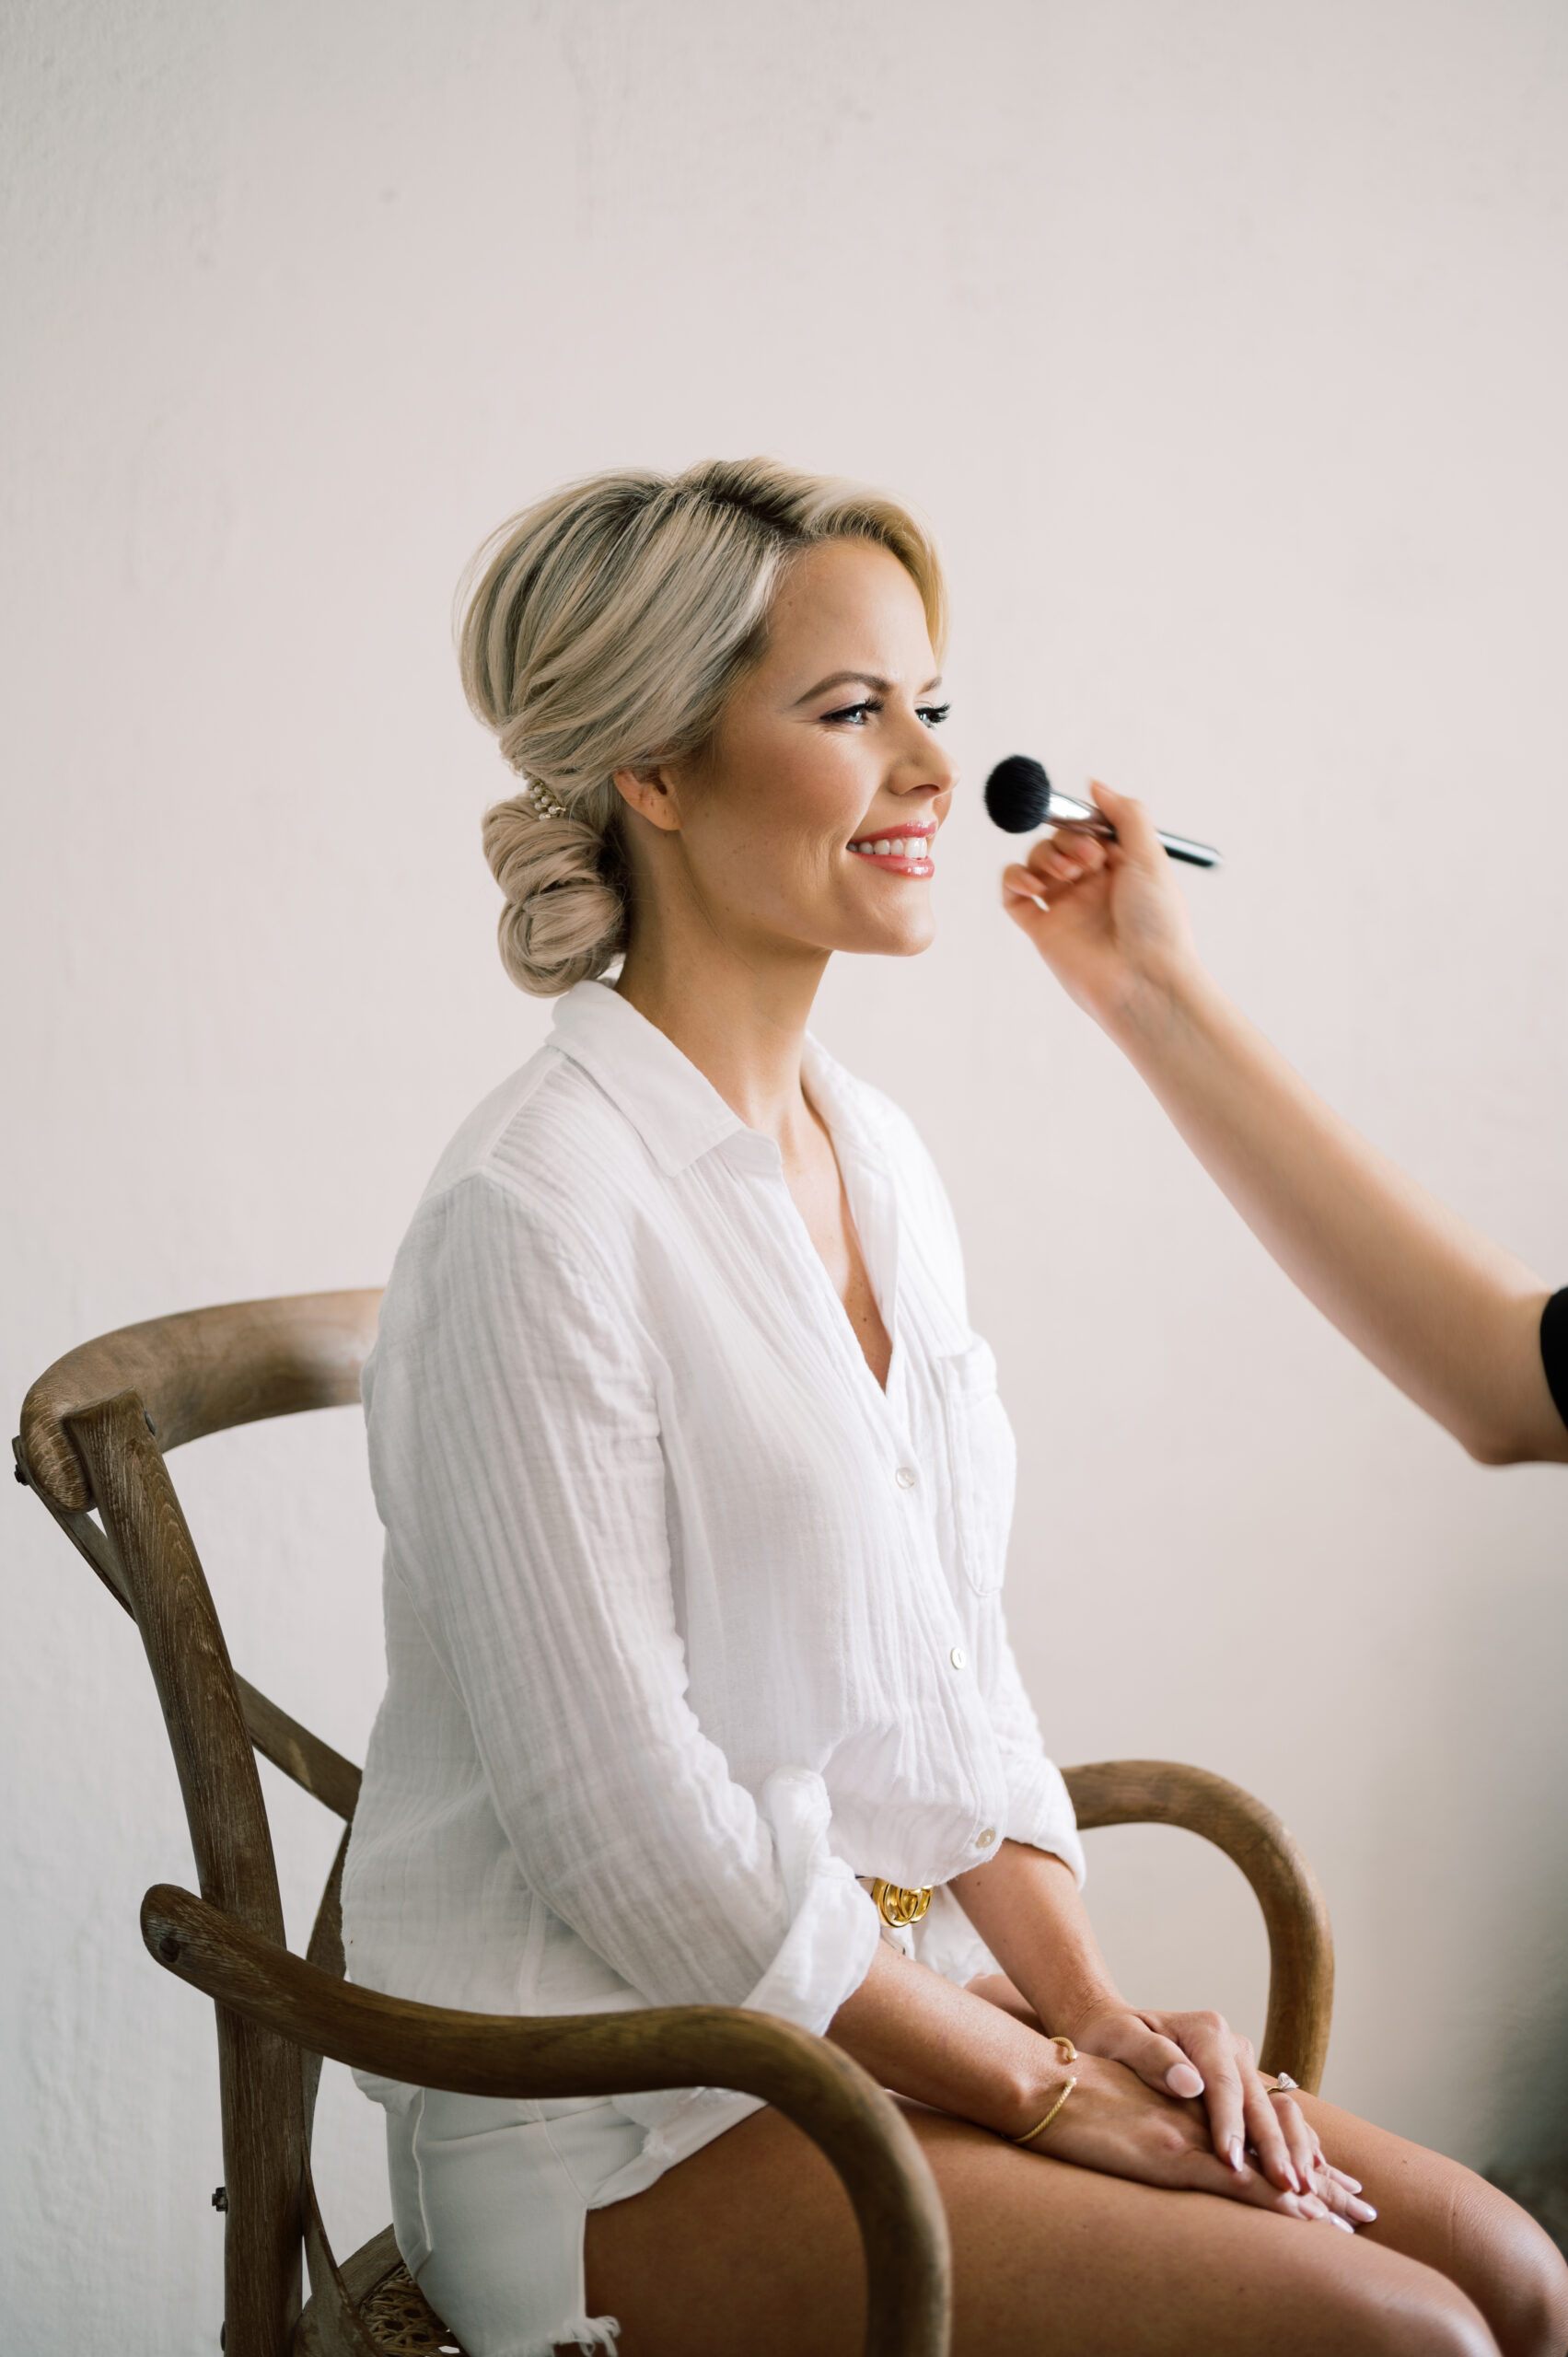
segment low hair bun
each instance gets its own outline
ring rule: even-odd
[[[493,806],[484,816],[482,839],[485,856],[505,901],[497,925],[501,955],[507,975],[523,991],[538,996],[557,996],[580,981],[601,977],[625,947],[625,900],[600,831],[570,817],[540,817],[525,792]]]

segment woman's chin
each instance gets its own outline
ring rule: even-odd
[[[863,954],[899,958],[918,956],[932,945],[936,930],[935,916],[928,905],[923,911],[905,911],[898,922],[856,927],[855,936],[839,945],[848,954]]]

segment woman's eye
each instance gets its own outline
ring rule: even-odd
[[[928,705],[917,707],[917,715],[929,728],[939,726],[948,718],[951,704],[944,703],[939,705]]]
[[[868,714],[881,710],[882,706],[877,700],[867,699],[822,715],[825,722],[858,724]]]

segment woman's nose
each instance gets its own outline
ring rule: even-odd
[[[916,769],[916,781],[923,784],[934,784],[940,792],[950,788],[957,780],[958,769],[955,758],[944,745],[920,724],[920,739],[911,747],[911,758]]]

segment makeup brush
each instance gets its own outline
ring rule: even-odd
[[[1114,826],[1096,807],[1053,789],[1040,762],[1028,756],[1015,755],[1003,760],[990,773],[984,791],[985,806],[993,822],[1005,832],[1019,833],[1046,825],[1091,833],[1109,841],[1117,840]],[[1206,869],[1222,865],[1221,854],[1210,846],[1160,830],[1156,837],[1169,857]]]

